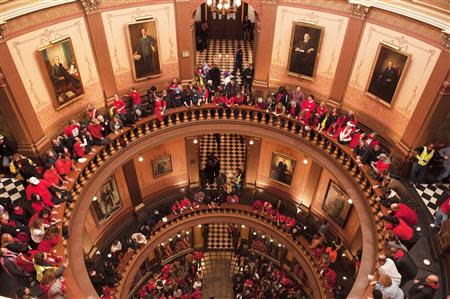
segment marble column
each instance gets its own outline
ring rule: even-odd
[[[177,31],[178,59],[180,77],[180,81],[187,82],[192,81],[194,72],[195,62],[195,45],[194,41],[195,37],[195,22],[193,17],[193,13],[196,7],[192,5],[191,1],[177,0],[175,3],[176,27]]]

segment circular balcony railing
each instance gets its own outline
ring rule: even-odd
[[[138,121],[134,127],[125,129],[123,133],[109,136],[112,141],[108,146],[98,147],[96,153],[81,165],[81,171],[75,174],[72,192],[73,202],[65,206],[63,225],[69,232],[69,239],[64,242],[64,248],[71,265],[66,277],[70,285],[74,285],[73,292],[87,296],[96,296],[83,263],[82,244],[83,226],[91,200],[98,187],[95,182],[103,181],[119,166],[145,149],[176,137],[198,135],[210,132],[231,132],[258,137],[276,139],[293,148],[300,149],[312,157],[320,164],[332,172],[342,174],[336,177],[339,182],[353,199],[353,204],[358,213],[363,231],[363,254],[360,270],[348,298],[361,298],[367,290],[367,274],[374,272],[377,251],[383,251],[383,223],[377,216],[380,206],[375,200],[377,191],[371,186],[376,183],[368,177],[364,168],[359,168],[349,148],[340,144],[333,138],[313,130],[308,130],[296,120],[285,116],[276,117],[272,114],[249,106],[226,108],[207,104],[193,109],[178,108],[170,110],[161,123],[153,116]]]

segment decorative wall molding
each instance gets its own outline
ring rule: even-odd
[[[6,37],[7,22],[5,21],[0,21],[0,42],[1,42],[5,41]]]
[[[352,15],[362,19],[364,19],[368,12],[370,7],[359,4],[354,4],[350,3],[350,10]]]
[[[86,13],[87,14],[93,13],[97,11],[98,11],[101,1],[102,0],[80,0],[83,6]]]

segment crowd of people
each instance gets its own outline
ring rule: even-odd
[[[289,298],[304,299],[309,298],[302,287],[296,282],[284,271],[269,261],[257,256],[248,255],[250,256],[243,256],[239,259],[238,266],[240,271],[233,276],[233,286],[234,298],[239,299],[262,299]]]
[[[244,70],[241,55],[242,49],[237,47],[234,72],[225,71],[223,84],[220,78],[221,72],[216,65],[205,62],[196,69],[195,81],[184,86],[175,79],[160,94],[154,85],[147,90],[147,103],[143,103],[140,93],[134,88],[129,91],[129,102],[116,95],[109,113],[103,114],[92,105],[88,105],[85,116],[81,121],[70,120],[65,127],[62,134],[51,141],[51,148],[37,161],[17,153],[17,145],[10,139],[0,135],[0,152],[3,171],[21,181],[26,189],[26,197],[13,201],[8,198],[0,198],[1,232],[2,248],[0,260],[4,270],[1,274],[23,293],[23,286],[29,287],[33,283],[40,283],[42,293],[58,292],[64,293],[66,289],[62,273],[64,268],[62,258],[52,255],[55,247],[67,233],[59,228],[55,210],[62,202],[71,200],[68,187],[73,180],[72,175],[80,171],[76,165],[95,153],[95,146],[108,145],[113,137],[122,133],[125,126],[133,127],[139,119],[153,114],[162,123],[169,109],[183,106],[190,108],[208,103],[226,108],[242,105],[249,105],[273,115],[275,122],[282,115],[298,121],[308,130],[314,130],[333,137],[341,144],[348,146],[352,151],[359,166],[368,168],[368,175],[379,182],[378,188],[384,193],[379,199],[390,211],[379,215],[386,223],[386,244],[394,242],[403,244],[395,250],[388,247],[386,255],[398,263],[408,256],[407,250],[417,241],[417,215],[388,188],[391,178],[391,162],[388,154],[383,150],[375,132],[366,134],[359,128],[357,116],[351,111],[342,115],[336,108],[330,110],[323,102],[317,103],[313,95],[305,95],[298,86],[291,93],[282,85],[274,92],[268,92],[266,96],[255,98],[253,91],[254,70],[250,63]],[[229,190],[225,190],[225,184],[219,184],[224,175],[213,164],[219,162],[213,155],[207,180],[220,186],[201,200],[212,208],[223,202],[238,203],[243,180],[243,172],[239,168],[234,175],[239,178],[229,185]],[[409,182],[416,184],[421,182],[433,158],[440,158],[444,167],[438,177],[439,182],[449,177],[449,148],[441,149],[436,155],[433,143],[416,149]],[[440,228],[447,221],[450,210],[449,196],[446,192],[438,203],[439,207],[434,226]],[[264,208],[265,203],[261,203],[263,213],[267,213],[288,230],[294,228],[290,218]],[[336,248],[327,246],[328,256],[319,256],[324,262],[324,277],[333,277],[329,263]],[[174,206],[172,212],[177,213],[187,208],[195,208],[195,201]],[[113,286],[117,279],[107,279],[103,286]],[[414,278],[410,273],[403,273],[402,280]],[[238,69],[242,84],[238,85],[236,80]],[[316,241],[324,238],[319,233]],[[114,263],[108,266],[114,271]],[[29,264],[21,264],[22,259]],[[41,267],[40,260],[45,266]]]

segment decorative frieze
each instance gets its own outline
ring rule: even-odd
[[[6,38],[6,31],[7,25],[6,21],[1,21],[0,24],[0,42],[3,42]]]
[[[447,50],[445,51],[450,51],[450,33],[448,32],[443,31],[441,37],[442,35],[442,49]]]

